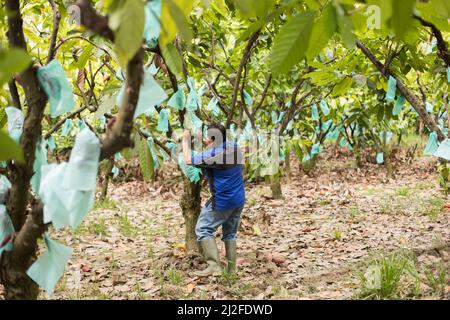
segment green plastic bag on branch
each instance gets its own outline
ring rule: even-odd
[[[176,110],[184,110],[186,103],[186,97],[184,91],[182,87],[179,87],[178,89],[172,96],[169,100],[167,105]]]
[[[182,153],[180,153],[178,157],[178,164],[180,167],[184,175],[192,182],[196,182],[200,181],[202,170],[193,166],[185,164],[184,158]]]
[[[71,226],[74,230],[79,225],[85,216],[93,206],[95,198],[96,182],[100,152],[100,142],[96,136],[87,128],[78,134],[68,163],[55,164],[47,165],[42,167],[42,175],[39,195],[44,205],[44,223],[48,223],[52,222],[54,227],[57,229],[67,226]]]
[[[434,154],[434,156],[448,160],[450,160],[450,139],[446,139],[440,144],[438,148]]]
[[[151,137],[150,136],[147,140],[147,144],[151,155],[152,157],[154,169],[158,169],[160,165],[159,162],[159,161],[154,145],[154,139]]]
[[[53,294],[56,284],[63,274],[66,265],[72,253],[72,248],[59,243],[49,238],[47,233],[44,238],[47,247],[47,251],[36,260],[27,271],[27,275],[42,288],[46,291],[49,296]]]
[[[386,143],[388,143],[392,140],[393,134],[392,132],[381,132],[380,135],[381,140],[383,141],[385,137],[385,133],[386,135]]]
[[[320,154],[321,150],[320,143],[317,143],[313,145],[311,151],[311,157],[315,157],[313,156]]]
[[[149,116],[157,113],[155,107],[159,105],[167,99],[168,97],[164,90],[160,86],[154,78],[150,70],[145,70],[143,82],[141,85],[138,102],[134,116],[136,118],[143,114]],[[125,96],[125,92],[126,88],[125,84],[124,84],[118,94],[117,99],[117,103],[120,107]]]
[[[161,30],[160,20],[161,16],[162,7],[161,0],[152,0],[147,3],[145,10],[145,21],[144,34],[144,38],[148,47],[152,49],[156,48]]]
[[[0,204],[5,204],[6,199],[6,195],[8,191],[11,187],[11,183],[10,182],[7,178],[6,176],[0,174]]]
[[[187,110],[192,112],[197,110],[201,105],[201,102],[200,97],[195,88],[195,84],[193,78],[189,77],[188,76],[187,83],[189,90],[186,105]]]
[[[48,139],[46,140],[46,144],[49,148],[50,150],[54,150],[56,148],[56,144],[53,137],[50,135]]]
[[[272,111],[271,114],[271,118],[272,124],[277,124],[278,116],[278,114],[274,111]]]
[[[330,114],[330,109],[326,101],[325,100],[321,100],[320,105],[321,110],[324,115],[327,116]]]
[[[384,153],[381,152],[376,155],[376,160],[377,164],[383,164],[384,162]]]
[[[398,96],[398,97],[396,101],[395,105],[393,109],[393,115],[396,116],[400,114],[405,104],[406,100],[403,96]]]
[[[64,123],[61,129],[61,133],[63,136],[67,136],[69,134],[73,127],[73,123],[72,119],[67,119]]]
[[[185,116],[184,127],[185,129],[192,130],[194,129],[197,130],[202,128],[203,122],[197,116],[194,111],[188,111],[186,118]]]
[[[427,102],[426,103],[426,110],[428,114],[433,113],[434,107],[431,103]]]
[[[36,194],[39,194],[40,183],[41,179],[41,169],[43,165],[47,165],[47,155],[46,142],[42,137],[38,142],[36,146],[35,155],[35,160],[33,166],[34,175],[32,177],[30,181],[32,189]]]
[[[113,166],[112,170],[111,171],[112,175],[113,173],[113,177],[114,179],[117,178],[118,174],[119,176],[119,168],[117,166]]]
[[[218,105],[219,103],[219,99],[218,101],[217,97],[213,97],[210,101],[207,106],[207,110],[213,113],[214,116],[217,117],[220,115],[220,110]]]
[[[450,82],[450,65],[447,69],[447,78],[449,84]]]
[[[439,146],[437,134],[436,132],[431,132],[425,149],[424,152],[425,155],[434,155],[437,150],[438,150]]]
[[[7,117],[7,123],[8,133],[11,138],[16,142],[19,143],[21,135],[22,135],[24,120],[24,116],[21,110],[15,107],[6,107],[5,110]]]
[[[389,102],[389,103],[394,101],[396,96],[396,93],[397,81],[394,77],[390,76],[388,82],[388,86],[386,96],[386,101]]]
[[[317,105],[315,103],[311,108],[311,118],[314,120],[318,120],[320,117]]]
[[[13,247],[12,246],[12,240],[11,242],[14,232],[14,227],[10,217],[7,212],[6,210],[6,206],[2,204],[0,204],[0,258],[4,250],[5,251],[11,251]]]
[[[169,114],[168,110],[165,109],[161,109],[161,110],[158,117],[158,121],[157,130],[161,132],[165,133],[169,131]]]
[[[250,107],[251,106],[253,105],[253,99],[251,95],[244,89],[243,92],[244,101],[246,105]]]
[[[66,76],[63,68],[57,60],[52,60],[48,65],[38,69],[37,75],[40,85],[48,97],[50,105],[50,114],[52,118],[54,118],[71,111],[75,106],[76,103],[74,97],[72,88]]]

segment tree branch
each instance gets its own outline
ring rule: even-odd
[[[77,0],[76,5],[80,8],[81,14],[81,24],[85,26],[92,31],[101,36],[111,41],[114,41],[114,36],[113,32],[109,27],[108,22],[108,18],[98,14],[91,4],[91,0]]]
[[[245,66],[248,62],[250,58],[251,51],[260,34],[260,29],[251,35],[249,39],[245,48],[244,53],[237,71],[236,77],[234,85],[232,98],[230,106],[230,112],[227,118],[226,125],[227,129],[229,127],[233,119],[234,113],[236,107],[237,99],[240,87],[240,83],[242,75],[242,72]]]
[[[108,132],[106,137],[102,141],[100,160],[106,159],[122,149],[133,145],[133,141],[131,139],[131,135],[133,127],[134,114],[136,109],[139,97],[140,89],[143,78],[143,58],[144,50],[141,48],[138,52],[128,64],[127,71],[125,95],[120,107],[118,115],[112,128]]]
[[[42,127],[42,120],[47,99],[46,95],[40,88],[36,73],[36,67],[32,65],[20,74],[20,83],[24,89],[26,101],[28,107],[24,122],[23,131],[20,142],[24,155],[25,163],[15,163],[10,176],[12,185],[8,202],[8,211],[14,224],[15,230],[20,230],[25,219],[25,211],[29,193],[30,184],[30,180],[33,174],[33,165],[35,157],[35,150],[38,139],[41,135]],[[27,48],[23,31],[23,21],[20,12],[20,4],[19,0],[6,0],[6,6],[8,17],[8,38],[11,47],[17,47],[26,50]]]
[[[49,51],[47,59],[47,64],[51,62],[54,58],[56,55],[57,50],[55,50],[57,38],[58,33],[61,19],[61,14],[59,10],[57,5],[54,0],[49,0],[50,3],[52,7],[54,15],[52,33],[50,43]]]
[[[442,131],[436,124],[433,118],[430,117],[427,112],[425,106],[416,95],[407,88],[400,79],[399,79],[392,73],[390,69],[383,70],[384,66],[373,54],[364,44],[361,40],[357,39],[357,45],[358,47],[374,65],[386,78],[390,76],[396,78],[397,82],[397,87],[402,96],[406,98],[406,99],[412,106],[414,108],[430,131],[435,131],[437,134],[440,141],[446,140],[446,135]]]
[[[444,61],[447,66],[450,66],[450,53],[448,49],[448,46],[440,30],[432,23],[427,21],[420,17],[414,14],[413,18],[419,21],[420,21],[423,26],[431,28],[432,31],[437,41],[438,51],[438,56]]]

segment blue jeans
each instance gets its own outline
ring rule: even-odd
[[[214,210],[211,203],[209,203],[204,207],[203,207],[197,221],[196,228],[196,233],[198,242],[199,241],[214,237],[215,232],[221,225],[223,234],[222,239],[224,241],[231,240],[235,240],[238,228],[243,207],[238,208],[229,210],[221,211]]]

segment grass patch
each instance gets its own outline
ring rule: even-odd
[[[88,225],[87,230],[88,228],[89,233],[97,235],[103,237],[109,236],[108,227],[106,224],[106,219],[103,217],[99,217],[97,221],[92,223]]]
[[[138,232],[136,227],[129,219],[127,214],[125,214],[119,217],[119,223],[120,233],[124,236],[128,238],[133,238],[137,236]]]
[[[102,209],[108,209],[112,210],[114,209],[118,209],[119,207],[116,201],[112,199],[108,198],[104,198],[95,202],[93,209],[93,210]]]
[[[439,198],[429,198],[424,200],[423,200],[419,209],[419,213],[427,216],[433,221],[437,220],[440,214],[444,211],[444,207],[445,203],[443,199]]]
[[[407,197],[411,196],[412,193],[410,188],[406,186],[402,187],[401,187],[396,190],[396,195],[399,196],[403,197]]]
[[[400,299],[409,296],[417,296],[421,294],[420,289],[420,282],[417,276],[415,257],[411,252],[404,251],[387,254],[381,253],[374,257],[370,260],[365,271],[358,274],[359,282],[359,291],[358,298],[367,299]]]

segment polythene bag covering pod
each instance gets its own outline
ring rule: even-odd
[[[384,153],[381,152],[377,154],[376,159],[377,164],[383,164],[384,162]]]
[[[434,109],[434,107],[431,103],[427,102],[426,103],[426,109],[427,113],[432,113]]]
[[[146,41],[147,46],[153,49],[158,45],[158,39],[160,34],[161,28],[159,20],[160,20],[162,7],[161,0],[152,0],[147,3],[145,10],[145,18],[144,37]]]
[[[318,120],[320,116],[319,117],[319,113],[318,108],[316,104],[314,104],[311,108],[311,118],[314,120]]]
[[[24,116],[21,110],[15,107],[6,107],[5,110],[7,117],[7,126],[9,135],[14,141],[19,142],[23,129],[24,120]]]
[[[66,188],[71,189],[89,191],[95,189],[100,153],[100,141],[90,129],[85,127],[77,136],[74,147],[70,155],[69,163],[70,169],[65,176],[65,184]]]
[[[184,175],[192,182],[197,182],[200,180],[201,176],[201,169],[195,167],[190,165],[186,165],[184,161],[183,155],[184,154],[180,153],[178,159],[178,163]]]
[[[427,155],[434,155],[436,151],[437,151],[439,146],[436,132],[431,132],[429,136],[428,142],[424,151],[424,154]]]
[[[50,107],[50,115],[54,118],[71,111],[75,107],[75,102],[72,88],[66,76],[63,68],[57,60],[53,60],[46,66],[39,68],[37,72],[37,76],[40,84],[49,99]]]
[[[438,148],[434,154],[434,156],[442,158],[448,160],[450,160],[450,139],[446,139],[440,144]]]
[[[4,251],[8,251],[12,250],[12,244],[11,240],[14,233],[14,227],[9,215],[8,214],[6,210],[6,206],[2,204],[0,204],[0,258],[3,252]]]
[[[398,97],[396,101],[395,105],[393,109],[393,115],[395,116],[400,114],[405,104],[406,100],[403,96],[398,96]]]
[[[63,136],[67,136],[70,132],[70,131],[73,127],[73,123],[72,119],[67,119],[64,123],[62,127],[62,131],[61,132]]]
[[[39,194],[40,183],[41,179],[41,168],[43,165],[47,165],[47,156],[46,141],[41,138],[38,142],[36,146],[35,155],[35,160],[33,166],[34,175],[32,177],[30,182],[33,190],[36,194]]]
[[[325,100],[321,100],[320,105],[321,110],[324,115],[327,116],[330,114],[330,110],[328,105],[326,101]]]
[[[151,137],[150,136],[147,140],[147,144],[151,155],[153,160],[155,170],[156,169],[158,169],[160,165],[159,162],[159,161],[154,145],[154,139]]]
[[[215,117],[219,116],[220,112],[220,110],[218,106],[219,101],[218,101],[217,97],[213,97],[210,101],[207,106],[207,110],[212,112]]]
[[[36,260],[27,271],[27,275],[41,287],[46,291],[48,295],[52,295],[56,284],[63,274],[66,265],[71,255],[73,250],[69,247],[50,239],[47,233],[44,238],[48,250]]]
[[[40,196],[44,205],[44,223],[52,222],[54,227],[58,229],[69,225],[74,229],[79,225],[94,203],[96,184],[96,177],[100,152],[100,143],[97,137],[87,128],[78,134],[78,135],[68,163],[53,164],[42,167],[42,175],[40,189]]]
[[[247,106],[252,106],[253,102],[253,99],[251,95],[244,89],[243,92],[244,101]]]
[[[150,71],[146,70],[144,74],[144,78],[140,88],[140,92],[137,107],[134,116],[136,118],[143,114],[149,115],[156,112],[155,107],[159,105],[168,98],[167,94],[165,92],[156,81]],[[121,89],[117,97],[117,103],[120,107],[125,95],[125,83]]]
[[[158,117],[158,121],[157,130],[164,133],[169,131],[169,114],[168,110],[164,109],[161,109],[161,110]]]
[[[7,177],[1,174],[0,175],[0,204],[4,204],[6,200],[6,195],[8,191],[11,187],[11,184]]]
[[[198,109],[198,106],[199,108],[201,104],[200,99],[200,97],[195,88],[194,80],[190,77],[188,77],[187,82],[187,86],[188,84],[189,91],[186,104],[186,108],[190,111],[194,111]]]
[[[389,102],[393,102],[395,99],[396,95],[396,91],[397,81],[394,77],[390,76],[388,82],[388,87],[386,95],[386,101]]]
[[[115,166],[114,165],[111,171],[111,172],[113,175],[113,177],[114,179],[117,178],[118,174],[119,176],[119,168]]]
[[[179,87],[178,89],[172,96],[169,100],[167,105],[174,109],[178,110],[182,110],[185,108],[186,102],[186,97],[184,91],[182,87]]]
[[[54,150],[56,148],[56,144],[53,137],[52,136],[48,136],[50,137],[46,140],[46,143],[50,150]]]
[[[311,151],[311,157],[313,157],[321,152],[321,150],[320,143],[317,143],[313,145]]]

